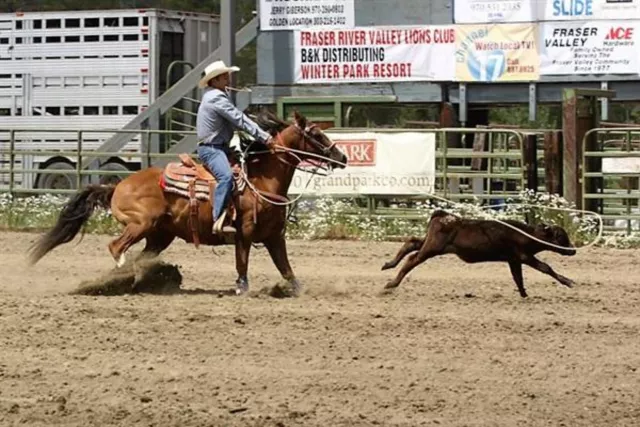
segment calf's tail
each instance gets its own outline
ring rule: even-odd
[[[58,246],[62,244],[70,242],[78,233],[89,219],[96,207],[109,208],[115,188],[115,186],[90,185],[77,193],[65,204],[54,227],[39,239],[29,250],[30,254],[29,259],[31,265],[36,263],[49,252]]]

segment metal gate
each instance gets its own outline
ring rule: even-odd
[[[587,209],[596,211],[601,214],[605,221],[606,229],[610,231],[625,231],[629,233],[640,230],[640,184],[640,127],[626,127],[622,128],[595,128],[586,132],[582,141],[582,148],[583,156],[581,160],[582,168],[581,178],[582,192],[582,205]]]

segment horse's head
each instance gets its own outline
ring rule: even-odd
[[[295,123],[287,128],[281,135],[284,144],[287,148],[295,150],[300,157],[307,160],[311,160],[315,162],[327,163],[329,167],[346,168],[348,160],[344,152],[338,148],[336,144],[322,131],[318,125],[308,120],[302,115],[294,111],[294,117]]]

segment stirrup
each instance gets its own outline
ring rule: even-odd
[[[214,234],[227,233],[235,233],[236,229],[233,227],[228,225],[224,225],[227,213],[227,212],[226,208],[221,215],[215,223],[214,223],[212,231]]]
[[[212,230],[213,233],[216,234],[221,232],[226,216],[227,213],[225,208],[222,213],[218,219],[214,224]]]

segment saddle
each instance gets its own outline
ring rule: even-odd
[[[167,164],[160,179],[160,185],[163,191],[181,196],[189,199],[190,205],[190,214],[189,219],[194,243],[197,249],[200,242],[198,228],[200,202],[209,202],[213,205],[214,196],[216,185],[216,179],[206,166],[195,161],[186,153],[179,154],[180,162],[172,162]],[[234,221],[237,215],[235,203],[236,197],[244,191],[245,183],[241,166],[236,156],[231,154],[229,161],[234,177],[234,183],[231,200],[227,207],[227,217]]]

